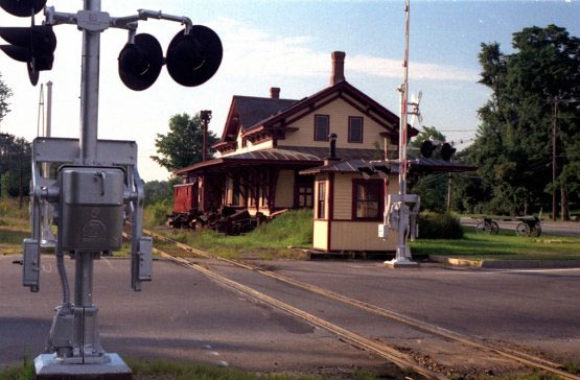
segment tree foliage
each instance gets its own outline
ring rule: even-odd
[[[31,174],[30,172],[31,152],[30,144],[24,138],[17,138],[11,134],[0,133],[0,197],[4,197],[8,195],[13,196],[17,196],[21,193],[27,196]]]
[[[566,29],[550,24],[547,28],[530,27],[513,34],[513,53],[507,55],[501,51],[498,43],[482,44],[479,59],[482,69],[480,83],[491,89],[492,95],[486,104],[479,109],[480,123],[474,144],[463,155],[466,160],[478,166],[481,181],[478,185],[482,194],[478,202],[486,202],[486,210],[481,211],[511,214],[519,214],[550,209],[552,188],[559,187],[571,194],[578,186],[580,163],[580,131],[579,126],[580,106],[580,39],[569,35]],[[552,125],[555,103],[558,107],[557,125],[558,175],[557,183],[552,184]],[[577,192],[569,199],[578,202]]]
[[[0,76],[0,124],[8,112],[10,112],[8,101],[8,98],[12,97],[12,92],[10,88],[3,82],[1,78],[1,73]]]
[[[175,115],[169,121],[170,130],[166,135],[158,134],[155,140],[155,144],[158,155],[150,157],[156,162],[170,171],[176,170],[196,163],[202,161],[203,140],[202,121],[199,113],[192,118],[186,113]],[[211,154],[211,145],[217,141],[217,138],[213,132],[208,131],[208,150]]]
[[[173,197],[173,186],[179,182],[179,177],[173,177],[168,181],[157,181],[157,180],[146,182],[144,186],[145,200],[145,204],[148,205],[163,202],[171,201]]]

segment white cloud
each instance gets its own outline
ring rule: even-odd
[[[313,40],[307,36],[283,37],[269,34],[264,31],[231,19],[222,19],[214,25],[220,32],[227,53],[224,57],[224,61],[221,70],[227,75],[233,75],[241,73],[245,76],[256,77],[303,77],[325,76],[330,74],[329,59],[329,52],[317,52],[311,47]],[[396,59],[359,54],[350,56],[347,51],[345,67],[346,74],[352,73],[398,79],[402,78],[402,59]],[[419,79],[468,81],[475,82],[478,75],[476,71],[458,68],[451,65],[443,65],[410,61],[410,74],[412,78]]]

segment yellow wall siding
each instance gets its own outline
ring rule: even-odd
[[[328,221],[314,220],[313,225],[313,248],[326,251],[327,249],[327,237]]]
[[[338,134],[337,147],[342,148],[365,149],[374,149],[376,141],[383,147],[383,138],[379,135],[386,129],[342,99],[339,98],[326,105],[306,115],[292,124],[291,126],[300,128],[296,131],[286,133],[286,138],[278,140],[278,146],[309,146],[328,147],[328,141],[314,141],[314,116],[317,114],[324,114],[329,115],[329,132]],[[363,117],[363,143],[348,143],[348,116]]]
[[[379,221],[367,222],[355,222],[333,221],[331,225],[331,251],[387,251],[396,250],[397,242],[395,231],[389,230],[388,240],[384,240],[377,237],[377,233]]]
[[[279,173],[276,189],[276,196],[275,203],[276,207],[285,208],[289,208],[293,207],[294,201],[294,170],[281,170]]]
[[[337,172],[335,176],[334,191],[334,219],[351,219],[352,213],[352,176],[338,173]]]

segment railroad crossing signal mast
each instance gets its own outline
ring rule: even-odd
[[[410,14],[410,0],[406,0],[405,9],[405,46],[403,68],[404,66],[404,80],[399,89],[401,103],[400,107],[399,148],[398,156],[399,166],[399,190],[398,194],[389,195],[386,203],[383,224],[379,225],[379,237],[386,238],[387,234],[387,228],[397,231],[398,244],[395,258],[390,261],[386,261],[384,265],[395,267],[405,267],[419,265],[412,260],[411,251],[407,243],[408,238],[414,239],[417,235],[417,229],[416,218],[418,214],[420,205],[420,196],[413,194],[407,194],[407,152],[408,130],[407,126],[408,114],[419,115],[419,101],[412,103],[408,102],[409,93],[408,88],[409,44]],[[413,107],[409,113],[409,106]]]
[[[31,27],[0,27],[0,36],[10,44],[0,46],[9,57],[26,63],[30,80],[34,86],[38,81],[39,71],[52,69],[56,39],[52,26],[63,24],[76,25],[83,34],[81,80],[81,131],[79,140],[45,137],[34,139],[32,150],[31,214],[32,237],[23,242],[23,284],[35,292],[39,291],[41,224],[46,208],[42,206],[47,201],[54,210],[54,222],[58,228],[55,252],[63,293],[63,303],[57,309],[48,338],[47,353],[34,359],[37,378],[107,377],[112,374],[119,378],[130,378],[131,371],[117,354],[106,354],[100,343],[97,322],[97,308],[92,301],[94,260],[121,248],[124,218],[131,220],[131,286],[136,291],[141,290],[141,283],[152,279],[152,239],[142,236],[143,186],[137,168],[137,144],[132,141],[98,140],[98,115],[100,36],[107,28],[119,28],[128,30],[128,42],[119,55],[119,75],[125,85],[135,91],[143,90],[154,84],[165,62],[171,78],[183,86],[197,86],[211,78],[222,61],[222,46],[218,36],[209,28],[193,24],[189,18],[140,9],[136,15],[114,18],[101,10],[101,0],[84,0],[84,8],[76,13],[57,12],[53,7],[45,7],[47,0],[0,0],[0,7],[12,15],[32,18]],[[159,43],[152,35],[136,33],[139,22],[151,18],[178,22],[186,27],[171,40],[165,59]],[[65,251],[75,262],[75,292],[72,301],[64,262]],[[55,179],[41,176],[41,164],[61,164]],[[44,9],[45,19],[42,25],[34,25],[34,15]]]

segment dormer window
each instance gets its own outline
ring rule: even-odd
[[[314,120],[315,120],[314,131],[314,141],[328,141],[329,131],[329,115],[315,115]]]
[[[353,117],[349,117],[348,136],[348,143],[363,143],[363,117]]]

